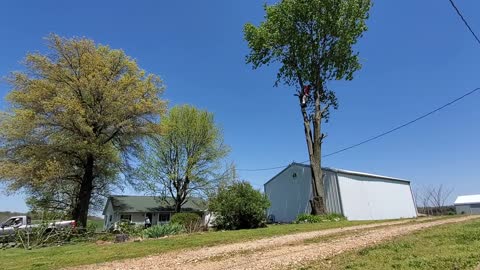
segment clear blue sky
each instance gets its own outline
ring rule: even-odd
[[[27,52],[45,51],[44,37],[53,32],[66,37],[86,36],[100,43],[125,50],[127,54],[137,59],[141,67],[162,77],[168,87],[164,96],[170,101],[170,105],[189,103],[214,113],[217,121],[223,128],[226,143],[233,149],[230,158],[240,168],[260,168],[276,166],[308,159],[297,100],[293,95],[293,90],[283,87],[274,88],[275,70],[270,67],[254,71],[243,61],[248,49],[242,35],[242,25],[247,22],[259,23],[263,17],[262,1],[247,0],[239,1],[80,1],[3,1],[0,5],[0,75],[5,76],[11,71],[21,69],[20,62]],[[323,146],[325,153],[353,144],[411,119],[451,100],[480,85],[479,69],[480,49],[446,0],[404,1],[375,1],[368,24],[369,30],[358,43],[363,68],[351,82],[338,82],[330,85],[338,94],[340,108],[332,113],[331,121],[325,129],[329,135]],[[441,183],[455,189],[454,195],[480,193],[479,169],[480,133],[480,92],[424,120],[383,138],[341,154],[324,159],[324,166],[369,172],[410,179],[414,185],[435,185]],[[474,29],[480,32],[479,2],[474,0],[456,1]],[[239,171],[242,177],[250,181],[258,188],[280,170],[254,172]],[[0,194],[0,210],[27,210],[20,195],[8,197]],[[7,106],[4,99],[9,90],[9,85],[0,84],[0,109]]]

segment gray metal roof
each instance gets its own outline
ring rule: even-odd
[[[163,198],[155,196],[139,196],[119,195],[109,196],[106,205],[110,202],[112,202],[113,210],[119,212],[151,212],[174,211],[174,203],[172,198]],[[204,211],[206,208],[206,202],[199,198],[191,198],[182,206],[182,210],[189,211]]]
[[[325,167],[323,167],[322,170],[329,171],[337,173],[352,175],[362,176],[367,177],[376,178],[386,180],[390,180],[399,182],[410,183],[410,181],[408,180],[397,178],[392,177],[373,174],[354,171],[340,169]],[[274,179],[279,175],[289,168],[293,166],[298,166],[310,168],[310,165],[308,165],[300,163],[293,162],[277,174],[264,184],[265,185],[267,184]]]

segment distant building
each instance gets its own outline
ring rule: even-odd
[[[458,196],[454,203],[456,210],[457,214],[480,214],[480,195],[465,195],[463,196]]]
[[[328,213],[336,213],[344,215],[348,220],[374,220],[408,218],[416,217],[417,213],[409,181],[396,178],[365,173],[328,168],[323,168],[326,209]],[[265,193],[272,204],[267,213],[270,219],[276,222],[293,222],[299,214],[310,213],[311,209],[309,201],[312,197],[311,170],[310,166],[297,163],[293,163],[264,184]]]
[[[103,213],[104,217],[104,229],[109,229],[117,222],[122,221],[126,221],[140,225],[144,225],[146,217],[148,217],[152,225],[168,223],[172,215],[175,213],[172,198],[163,198],[152,196],[136,196],[118,195],[108,197]],[[202,215],[204,219],[209,216],[206,213],[206,202],[197,198],[190,198],[182,207],[182,212],[196,212]]]

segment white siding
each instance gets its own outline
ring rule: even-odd
[[[306,166],[299,166],[295,165],[289,167],[278,175],[271,181],[265,184],[265,193],[271,202],[271,206],[266,213],[274,217],[275,222],[293,222],[299,214],[311,212],[310,201],[312,197],[311,170]],[[324,183],[326,206],[327,212],[332,213],[342,213],[341,205],[336,176],[336,173],[324,169]]]
[[[271,205],[267,212],[268,216],[273,215],[275,222],[292,222],[301,213],[306,213],[310,212],[309,200],[311,196],[311,184],[310,182],[311,172],[308,167],[298,166],[290,166],[271,181],[265,184],[265,192],[271,203]]]
[[[110,228],[113,224],[115,221],[114,217],[113,208],[111,203],[109,199],[107,202],[106,208],[104,212],[104,229],[106,230]],[[110,217],[111,215],[111,219]]]
[[[416,217],[416,211],[409,183],[397,181],[387,180],[371,177],[337,173],[338,180],[344,214],[350,220],[372,220],[391,219]]]
[[[476,204],[472,204],[456,205],[456,210],[457,214],[480,214],[480,203]]]

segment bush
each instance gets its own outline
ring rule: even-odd
[[[346,219],[343,215],[334,213],[330,213],[330,214],[319,215],[303,214],[298,215],[295,221],[293,222],[298,224],[301,223],[317,223],[329,221],[337,221],[346,220]]]
[[[135,224],[128,221],[122,221],[118,223],[117,223],[113,231],[115,233],[126,234],[132,236],[139,236],[142,234],[143,226],[140,226]]]
[[[200,215],[196,213],[191,212],[189,213],[177,213],[173,215],[170,221],[170,223],[178,224],[182,225],[187,233],[197,232],[202,230],[202,222],[201,217]]]
[[[160,225],[156,225],[146,229],[143,232],[143,237],[146,238],[157,238],[169,235],[175,235],[181,233],[184,229],[182,225],[175,223],[169,223],[171,224]]]
[[[228,186],[220,188],[217,194],[210,200],[209,209],[215,216],[214,225],[219,229],[234,230],[241,229],[248,229],[262,227],[266,226],[266,211],[270,204],[267,198],[260,191],[256,190],[247,182],[236,182]]]

